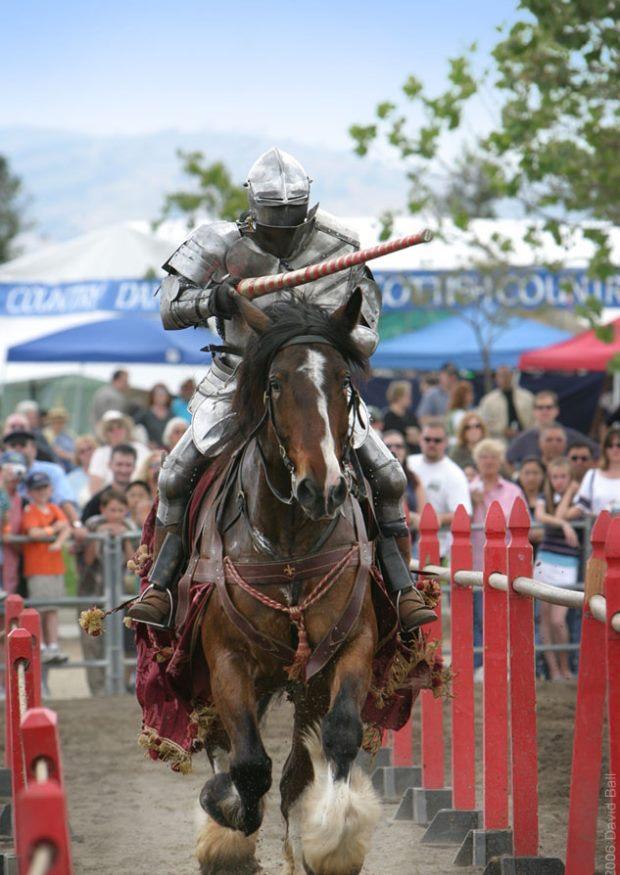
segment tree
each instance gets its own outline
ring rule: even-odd
[[[214,217],[227,220],[234,220],[247,206],[247,195],[244,187],[234,184],[229,171],[222,162],[217,161],[207,165],[204,154],[200,151],[186,152],[178,149],[177,155],[181,159],[183,172],[196,182],[197,188],[192,191],[178,191],[166,195],[160,219],[154,224],[160,224],[165,218],[176,213],[185,214],[188,219],[188,226],[195,224],[198,212],[205,212]]]
[[[436,96],[429,95],[422,82],[412,74],[402,86],[402,102],[385,101],[377,105],[373,124],[353,126],[350,130],[358,154],[365,155],[373,143],[381,138],[401,156],[411,187],[408,206],[412,214],[423,211],[447,214],[487,265],[509,260],[513,243],[499,234],[483,241],[469,222],[482,208],[501,199],[519,206],[530,221],[523,237],[540,254],[546,234],[568,251],[578,232],[593,244],[589,268],[591,276],[606,280],[614,271],[608,229],[620,220],[620,33],[620,4],[615,0],[520,0],[520,19],[503,34],[480,73],[476,46],[448,62],[448,87]],[[476,170],[477,191],[484,191],[484,201],[468,195],[467,186],[443,186],[449,197],[442,197],[438,177],[458,173],[458,163],[445,163],[442,154],[468,154],[467,163]],[[473,101],[490,100],[499,104],[490,133],[474,138],[467,134],[466,114]]]
[[[6,262],[18,254],[14,247],[14,241],[18,234],[24,230],[26,226],[22,218],[23,205],[21,201],[23,191],[21,179],[12,173],[7,159],[0,154],[0,263]]]

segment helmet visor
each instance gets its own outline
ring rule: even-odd
[[[281,228],[286,228],[290,229],[303,224],[306,219],[308,211],[308,202],[298,204],[290,204],[292,203],[273,205],[254,203],[252,209],[253,215],[257,224],[268,227]]]

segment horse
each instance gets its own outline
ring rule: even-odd
[[[220,729],[207,737],[206,748],[214,773],[201,790],[200,803],[207,816],[198,838],[197,853],[202,875],[242,875],[257,871],[255,846],[264,811],[264,798],[272,783],[272,764],[261,739],[260,720],[272,695],[285,692],[295,707],[292,743],[280,783],[281,811],[285,822],[284,871],[289,875],[356,875],[361,869],[381,807],[367,775],[354,763],[364,735],[361,711],[368,693],[378,635],[370,582],[372,554],[358,500],[352,491],[353,428],[362,422],[353,376],[368,366],[351,337],[360,317],[362,297],[359,288],[334,314],[293,297],[262,309],[240,297],[240,314],[253,333],[242,358],[233,405],[239,435],[246,436],[222,454],[238,460],[218,508],[218,534],[223,562],[222,584],[214,588],[201,622],[200,637]],[[203,542],[213,543],[213,528],[203,530]]]

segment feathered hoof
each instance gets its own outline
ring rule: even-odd
[[[255,875],[261,871],[260,867],[255,857],[257,834],[246,836],[241,832],[224,827],[209,818],[199,832],[196,853],[200,868],[200,875]]]

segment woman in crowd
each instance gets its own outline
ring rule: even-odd
[[[410,453],[419,452],[419,424],[415,414],[411,408],[412,400],[412,394],[411,383],[406,380],[400,380],[389,383],[386,393],[386,398],[388,406],[383,418],[383,431],[398,430],[404,436]]]
[[[408,466],[406,462],[408,451],[403,434],[395,429],[383,433],[383,439],[387,447],[400,463],[407,478],[407,488],[405,496],[405,514],[407,518],[409,528],[413,535],[419,530],[420,515],[426,501],[425,489],[417,476]]]
[[[536,519],[545,526],[534,569],[534,579],[560,587],[573,589],[577,586],[579,570],[579,540],[577,534],[568,521],[559,516],[558,511],[564,496],[568,495],[571,488],[570,462],[563,457],[550,461],[547,469],[547,481],[544,488],[544,496],[537,502]],[[540,631],[542,643],[566,645],[570,639],[566,619],[568,609],[563,606],[542,602],[540,606]],[[551,681],[572,678],[567,650],[543,652]]]
[[[129,511],[129,515],[139,530],[141,530],[147,517],[153,503],[154,496],[151,494],[151,490],[147,482],[140,480],[133,480],[127,488],[126,493]]]
[[[537,504],[542,495],[546,474],[546,470],[541,460],[537,456],[524,458],[519,468],[516,483],[520,488],[529,511],[531,523],[536,522],[536,512]],[[530,530],[530,541],[535,545],[539,543],[542,538],[542,530],[539,526]]]
[[[162,439],[163,447],[169,452],[175,447],[189,426],[188,422],[184,419],[180,417],[172,417],[167,423],[164,429]]]
[[[133,438],[134,423],[132,419],[117,410],[107,410],[97,424],[97,432],[102,444],[94,452],[90,462],[89,471],[91,496],[113,480],[109,466],[112,448],[120,444],[130,444],[137,452],[136,467],[140,466],[149,455],[149,450],[145,445]]]
[[[474,395],[472,383],[466,380],[460,380],[454,387],[451,393],[447,417],[447,426],[451,444],[455,444],[459,426],[463,418],[473,406],[474,400]]]
[[[598,515],[602,510],[608,510],[613,513],[620,511],[620,424],[614,424],[607,432],[603,442],[601,457],[598,468],[593,468],[586,472],[580,485],[573,483],[572,488],[558,509],[558,514],[566,519],[580,518],[588,514]]]
[[[163,450],[154,450],[144,459],[141,465],[137,466],[136,471],[135,479],[146,482],[150,490],[153,499],[157,494],[157,485],[159,473],[164,454]]]
[[[97,448],[97,443],[91,435],[82,435],[75,439],[73,462],[73,468],[66,477],[70,485],[77,504],[81,511],[91,496],[90,487],[89,467],[94,453]]]
[[[507,520],[515,500],[521,496],[521,491],[517,485],[502,477],[500,473],[505,460],[505,451],[503,443],[495,439],[486,438],[476,444],[473,450],[474,461],[479,474],[469,484],[473,510],[473,523],[484,524],[487,512],[492,502],[498,501]],[[484,532],[482,528],[472,532],[473,570],[482,570],[483,558]]]
[[[149,445],[153,448],[164,446],[163,437],[165,426],[172,417],[171,407],[173,398],[164,383],[157,383],[151,388],[148,398],[148,409],[136,415],[136,423],[143,426],[146,430],[148,437]]]
[[[66,472],[70,472],[74,466],[75,438],[67,428],[69,420],[69,415],[66,409],[62,407],[52,407],[47,414],[47,426],[43,430],[43,435],[52,449],[58,462]]]
[[[480,441],[486,438],[486,425],[478,413],[474,411],[464,413],[461,419],[457,431],[456,444],[449,450],[449,454],[453,461],[463,469],[467,466],[475,465],[473,454],[474,449]]]
[[[495,439],[485,438],[477,443],[473,449],[473,457],[479,474],[469,484],[472,501],[474,529],[471,536],[473,560],[472,568],[480,572],[483,568],[483,553],[485,536],[483,527],[488,509],[494,501],[498,501],[507,520],[514,502],[521,494],[519,487],[501,476],[500,472],[505,461],[505,451],[503,443]],[[474,593],[474,646],[482,646],[482,593],[477,589]],[[481,654],[474,654],[474,665],[477,671],[476,680],[481,680],[482,660]]]

